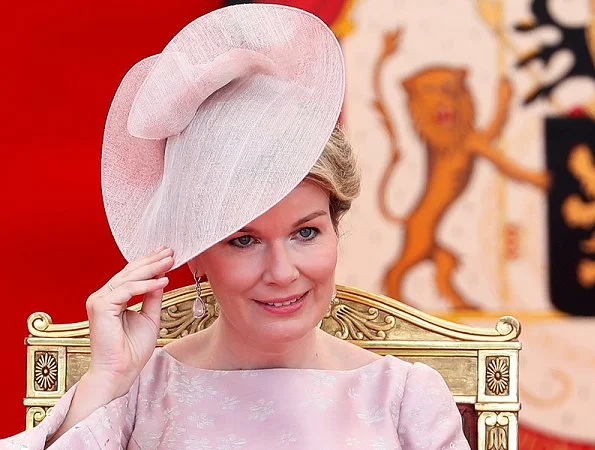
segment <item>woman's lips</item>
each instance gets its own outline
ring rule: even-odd
[[[298,297],[289,297],[281,299],[277,299],[270,301],[261,301],[255,300],[255,302],[268,312],[279,315],[291,314],[300,309],[304,302],[305,298],[309,292],[309,291]]]

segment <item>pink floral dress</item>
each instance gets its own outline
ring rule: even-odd
[[[298,449],[302,450],[387,449],[415,450],[470,449],[461,428],[461,418],[452,396],[441,376],[434,370],[423,364],[411,364],[391,356],[384,357],[357,369],[345,371],[298,369],[277,369],[222,371],[201,369],[182,364],[159,347],[128,394],[98,409],[59,438],[49,449],[156,449],[197,450]],[[43,422],[33,429],[0,441],[0,449],[44,449],[46,440],[59,428],[67,412],[76,387],[75,385],[62,398]]]

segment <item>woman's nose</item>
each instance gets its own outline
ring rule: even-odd
[[[297,279],[299,275],[299,271],[294,261],[290,252],[283,243],[274,243],[269,248],[266,256],[265,269],[263,275],[263,279],[267,284],[288,285]]]

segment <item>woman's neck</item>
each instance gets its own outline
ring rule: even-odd
[[[223,370],[255,369],[276,368],[322,368],[324,356],[321,352],[323,345],[319,330],[315,328],[300,339],[295,341],[279,343],[268,343],[256,342],[237,332],[237,331],[221,317],[201,335],[200,367]]]

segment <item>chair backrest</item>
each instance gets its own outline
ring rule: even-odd
[[[337,285],[337,296],[320,325],[322,329],[335,336],[382,355],[390,354],[411,362],[423,362],[439,371],[452,391],[463,419],[465,433],[473,450],[517,450],[517,416],[520,409],[519,396],[518,367],[520,323],[511,316],[501,317],[493,329],[476,328],[452,323],[422,312],[390,298],[349,287]],[[66,324],[53,324],[50,315],[40,312],[31,315],[28,320],[29,336],[26,340],[27,350],[27,390],[24,402],[27,408],[26,425],[28,429],[38,424],[57,401],[87,370],[90,358],[88,321]],[[206,301],[207,315],[198,321],[192,314],[192,307],[196,294],[194,285],[165,293],[162,309],[162,323],[157,345],[162,346],[173,340],[208,327],[218,316],[219,308],[208,283],[202,283],[202,293]],[[139,311],[141,304],[131,307]]]

